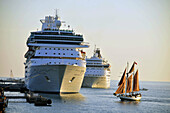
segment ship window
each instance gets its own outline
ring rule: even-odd
[[[57,49],[60,50],[60,48]]]
[[[46,52],[45,54],[47,54]]]
[[[55,55],[57,53],[52,53]]]
[[[60,65],[60,62],[59,63]]]
[[[39,53],[40,55],[40,52]]]
[[[26,71],[25,71],[26,73],[28,72]]]
[[[51,50],[51,48],[48,49]]]
[[[78,56],[80,55],[78,54],[77,54]]]
[[[73,50],[72,48],[71,50]]]
[[[69,50],[68,48],[67,50]]]
[[[54,49],[55,51],[55,48]]]
[[[53,63],[56,64],[56,62]]]
[[[48,63],[51,64],[51,62]]]
[[[63,50],[65,50],[64,47]]]
[[[46,47],[45,50],[47,49]]]
[[[73,55],[72,53],[71,55]]]
[[[60,55],[60,53],[57,54]]]
[[[65,53],[62,54],[65,55]]]

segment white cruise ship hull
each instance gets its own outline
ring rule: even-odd
[[[28,77],[26,80],[26,85],[28,89],[34,92],[38,92],[55,93],[78,93],[81,87],[84,76],[84,74],[86,69],[87,68],[78,66],[70,65],[40,65],[38,66],[32,66],[31,65],[30,70],[28,73]],[[30,76],[29,74],[30,72]]]
[[[89,76],[85,76],[83,82],[82,87],[95,88],[107,88],[105,89],[110,88],[110,77],[108,76],[97,77]]]

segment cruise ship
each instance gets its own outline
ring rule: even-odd
[[[25,55],[26,60],[25,65],[25,82],[26,86],[29,90],[34,92],[55,93],[76,93],[80,90],[83,80],[86,69],[86,54],[83,50],[84,48],[88,48],[89,44],[85,42],[84,41],[83,37],[81,34],[77,34],[72,30],[70,30],[70,26],[66,27],[65,25],[61,25],[66,22],[64,22],[60,20],[56,12],[55,18],[54,16],[46,16],[45,19],[39,20],[42,24],[42,30],[38,31],[31,32],[29,37],[28,38],[27,42],[28,50]],[[61,26],[63,26],[63,29],[61,29]]]
[[[102,57],[100,51],[100,49],[98,48],[94,50],[94,55],[90,58],[86,58],[86,62],[87,62],[86,66],[86,70],[83,82],[82,87],[99,88],[110,88],[110,73],[111,75],[110,68],[111,67],[110,64],[103,58]]]

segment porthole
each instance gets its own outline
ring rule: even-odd
[[[46,52],[45,54],[47,54]]]
[[[47,49],[46,47],[45,50]]]
[[[65,53],[62,54],[65,55]]]
[[[52,53],[55,55],[57,53]]]
[[[60,48],[57,49],[60,50]]]
[[[73,55],[72,53],[71,55]]]
[[[48,49],[51,50],[51,48]]]
[[[40,52],[39,53],[40,55]]]
[[[55,48],[54,49],[55,51]]]
[[[60,53],[57,54],[60,55]]]

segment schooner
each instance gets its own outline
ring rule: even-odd
[[[140,90],[139,87],[139,80],[138,69],[135,73],[135,65],[138,65],[136,64],[138,63],[134,62],[129,72],[128,71],[128,65],[127,63],[127,68],[125,68],[125,70],[123,74],[121,79],[118,84],[119,87],[118,88],[114,94],[115,96],[120,97],[121,100],[128,100],[137,101],[141,99],[141,94],[139,93],[135,93],[138,92]]]

